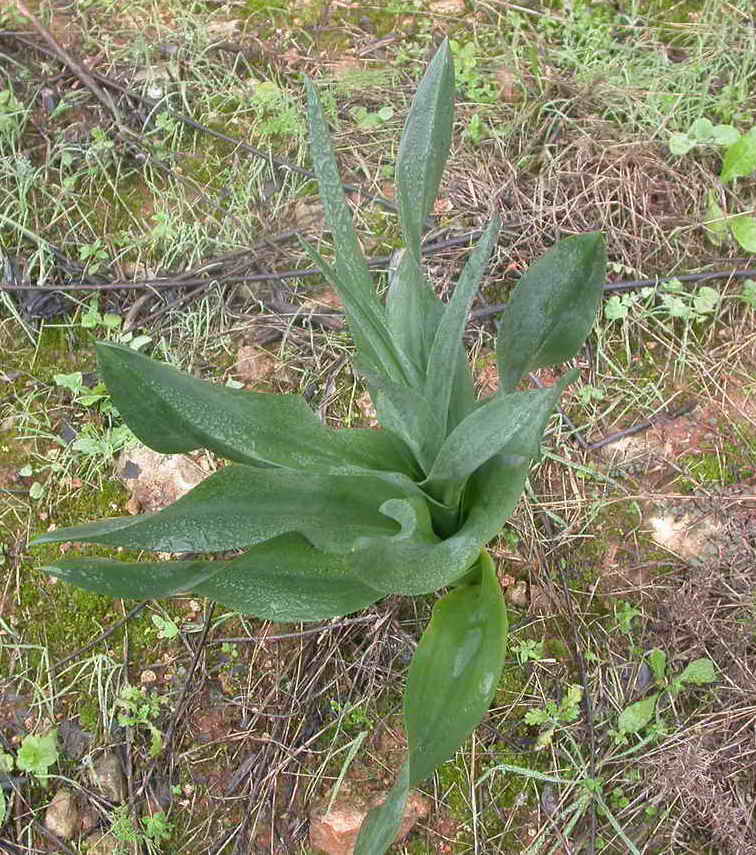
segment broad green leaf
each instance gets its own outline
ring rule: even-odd
[[[622,711],[618,719],[618,730],[623,733],[637,733],[648,724],[654,716],[657,700],[660,694],[656,693],[647,698],[632,704]]]
[[[696,146],[696,141],[684,133],[674,133],[670,138],[668,144],[670,152],[674,155],[679,156],[683,156]]]
[[[374,538],[368,547],[350,554],[350,565],[365,583],[386,593],[417,595],[431,593],[461,578],[476,561],[483,546],[500,532],[502,526],[514,509],[521,495],[528,472],[528,461],[496,455],[468,479],[464,494],[465,502],[458,519],[446,531],[434,523],[435,534],[445,539],[439,540],[425,529],[420,520],[413,540]],[[427,541],[421,542],[424,533]]]
[[[331,276],[332,284],[341,297],[349,322],[350,330],[363,361],[375,370],[380,369],[386,376],[395,380],[407,380],[407,364],[395,347],[387,327],[384,308],[377,298],[370,272],[355,232],[351,213],[345,198],[323,111],[315,88],[310,80],[306,79],[311,150],[314,170],[317,174],[326,222],[332,233],[335,247],[335,259]]]
[[[435,604],[431,620],[418,645],[409,669],[405,694],[404,711],[408,742],[408,759],[384,806],[368,814],[357,843],[354,855],[381,855],[395,838],[409,789],[426,779],[463,744],[487,712],[499,681],[503,664],[508,626],[505,606],[493,563],[487,553],[481,552],[479,558],[478,582],[454,589]]]
[[[443,482],[461,482],[495,454],[502,453],[510,456],[528,459],[536,456],[545,426],[566,384],[575,378],[569,374],[551,387],[496,396],[475,410],[448,435],[432,467],[428,479],[428,488],[433,493],[432,485]]]
[[[89,558],[65,559],[43,568],[45,572],[85,589],[109,596],[142,599],[170,597],[189,592],[210,598],[236,611],[269,620],[289,622],[319,620],[350,613],[366,607],[377,600],[381,594],[354,578],[346,556],[326,553],[316,550],[302,536],[289,534],[278,537],[253,547],[236,559],[224,561],[195,560],[129,563],[106,559]]]
[[[691,683],[695,685],[703,685],[715,682],[717,679],[716,669],[714,664],[710,658],[700,658],[689,663],[681,674],[679,675],[678,680],[683,683]]]
[[[712,131],[712,137],[714,142],[719,145],[730,146],[736,143],[740,138],[740,133],[736,128],[731,125],[720,124],[715,126]]]
[[[606,275],[606,254],[603,237],[597,232],[562,239],[541,258],[532,264],[516,286],[502,316],[497,335],[497,353],[501,390],[510,393],[528,372],[564,362],[577,354],[592,327],[601,298]]]
[[[706,118],[699,118],[692,123],[688,132],[689,136],[698,141],[703,142],[707,141],[712,137],[714,126],[712,122]]]
[[[370,476],[331,476],[309,475],[283,470],[259,469],[236,464],[227,466],[209,477],[172,505],[156,513],[110,519],[48,532],[38,537],[35,543],[79,541],[167,552],[210,552],[246,547],[288,532],[298,532],[324,551],[348,552],[360,538],[394,535],[399,532],[398,524],[379,512],[380,505],[391,499],[403,499],[407,496],[395,486]]]
[[[435,451],[439,449],[447,434],[448,416],[456,374],[449,369],[458,359],[461,351],[464,356],[463,335],[468,313],[478,290],[500,228],[500,221],[497,216],[491,222],[467,261],[450,300],[438,324],[429,356],[425,389],[425,397],[437,415],[437,423],[441,431],[431,438],[430,447]]]
[[[17,768],[35,775],[42,783],[46,784],[48,769],[57,762],[59,755],[57,743],[57,730],[53,729],[43,736],[29,735],[25,736],[17,753],[16,762]]]
[[[371,430],[331,430],[325,427],[301,397],[237,390],[191,377],[164,363],[153,360],[127,347],[101,342],[97,346],[99,366],[115,405],[135,435],[148,446],[161,453],[183,453],[199,448],[207,448],[236,462],[269,465],[320,472],[341,473],[376,469],[412,473],[411,457],[398,441],[388,433]]]
[[[721,245],[726,238],[729,230],[729,226],[727,221],[725,212],[718,203],[717,199],[717,195],[715,191],[709,190],[707,194],[707,198],[706,221],[704,225],[708,236],[715,245]]]
[[[448,43],[446,39],[437,51],[417,89],[408,115],[400,142],[395,172],[402,232],[409,252],[419,260],[423,223],[433,207],[450,148],[453,122],[454,96],[454,70]]]
[[[720,179],[724,184],[736,178],[750,176],[756,169],[756,134],[750,133],[741,136],[737,142],[730,146],[724,156]]]
[[[432,774],[439,765],[449,759],[475,728],[488,710],[499,680],[503,664],[508,624],[501,588],[490,556],[484,550],[479,561],[479,582],[454,589],[435,604],[431,620],[418,645],[408,672],[404,706],[409,748],[410,786],[414,786]]]
[[[756,253],[756,218],[746,215],[741,215],[733,218],[728,222],[734,236],[742,248],[751,253]]]

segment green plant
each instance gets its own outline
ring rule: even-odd
[[[520,664],[523,665],[530,661],[539,661],[544,658],[544,642],[531,639],[524,639],[512,645],[512,652],[517,658]]]
[[[279,621],[317,620],[358,610],[390,594],[420,595],[451,587],[438,601],[409,668],[404,708],[409,754],[386,801],[368,816],[357,843],[357,855],[382,854],[396,835],[408,792],[454,753],[486,713],[502,671],[508,622],[501,589],[486,543],[498,534],[518,500],[550,416],[573,371],[549,388],[521,391],[517,387],[530,371],[564,362],[578,352],[593,323],[605,281],[606,254],[600,234],[574,236],[558,243],[522,277],[502,315],[497,338],[499,392],[476,402],[462,337],[468,313],[496,240],[500,222],[495,218],[468,259],[449,303],[437,298],[421,267],[421,230],[437,195],[452,136],[454,79],[449,46],[439,48],[417,90],[399,145],[396,178],[400,224],[406,247],[389,283],[386,305],[377,297],[344,195],[325,119],[314,85],[307,81],[311,146],[326,219],[336,247],[333,263],[308,246],[308,253],[341,296],[357,351],[356,363],[365,378],[383,430],[328,430],[301,398],[237,390],[195,379],[122,346],[108,342],[97,345],[100,370],[121,415],[140,439],[160,453],[178,453],[204,447],[232,461],[166,510],[153,514],[107,520],[45,533],[35,543],[72,540],[169,552],[245,550],[231,561],[202,558],[154,563],[132,563],[92,558],[64,559],[46,571],[80,586],[113,596],[163,597],[190,590],[247,613]]]
[[[394,114],[394,109],[389,105],[385,105],[375,112],[368,111],[364,106],[357,106],[353,108],[352,113],[359,128],[363,130],[370,130],[381,126],[393,118]]]
[[[673,699],[685,688],[691,686],[701,686],[715,682],[717,678],[715,665],[709,658],[701,658],[690,662],[682,672],[668,678],[666,674],[667,663],[666,654],[657,647],[648,654],[648,665],[660,690],[626,707],[618,716],[617,731],[612,731],[616,744],[624,744],[627,740],[628,735],[637,734],[649,726],[659,711],[659,702],[664,694]],[[661,721],[656,728],[661,732],[665,731]]]
[[[553,701],[548,701],[544,708],[528,710],[524,718],[526,724],[540,728],[538,737],[536,741],[536,750],[541,750],[551,744],[553,734],[560,725],[572,722],[578,718],[580,710],[580,705],[583,695],[583,687],[576,684],[568,685],[567,691],[558,704]]]
[[[49,768],[57,762],[59,755],[57,744],[57,730],[53,729],[43,736],[28,735],[23,738],[16,759],[16,767],[33,775],[46,788]]]
[[[706,118],[695,121],[687,134],[673,134],[669,141],[670,152],[682,156],[698,145],[714,145],[726,147],[719,178],[723,186],[738,178],[747,177],[756,173],[756,125],[746,133],[741,133],[731,125],[714,125]],[[749,252],[756,252],[756,217],[744,213],[728,216],[717,200],[717,194],[712,190],[707,195],[707,232],[714,243],[721,244],[730,232],[740,246]]]
[[[162,811],[141,818],[141,828],[137,823],[128,805],[119,805],[114,808],[111,829],[112,836],[118,841],[115,851],[115,855],[127,855],[135,850],[134,843],[140,852],[145,846],[149,855],[157,855],[161,850],[161,844],[171,838],[174,830],[174,825]]]
[[[117,717],[118,724],[123,727],[132,726],[143,726],[149,731],[151,739],[149,753],[151,757],[155,757],[161,752],[163,744],[163,735],[154,723],[160,712],[161,706],[169,702],[167,697],[147,692],[137,687],[128,684],[123,687],[116,701],[116,706],[122,710]]]

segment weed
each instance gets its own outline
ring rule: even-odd
[[[169,703],[169,698],[127,684],[122,689],[116,700],[116,706],[122,710],[117,716],[118,724],[123,727],[145,727],[151,736],[149,755],[154,758],[161,752],[163,745],[163,735],[154,722],[159,716],[163,705]]]

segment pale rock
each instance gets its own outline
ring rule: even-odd
[[[93,763],[89,771],[89,776],[93,787],[107,799],[117,804],[125,803],[127,795],[127,789],[126,780],[120,758],[114,751],[105,751]]]
[[[528,607],[529,601],[527,583],[523,580],[519,580],[505,589],[505,600],[511,605],[517,608],[524,609]]]
[[[208,474],[187,455],[165,455],[154,451],[141,444],[123,452],[119,460],[118,473],[131,495],[126,507],[130,513],[149,512],[158,511],[172,504],[205,479]]]
[[[244,345],[239,348],[234,369],[235,376],[242,382],[249,385],[253,385],[269,378],[275,371],[275,360],[269,353],[257,347],[250,345]]]
[[[44,824],[47,829],[59,838],[65,841],[70,840],[76,835],[80,825],[80,814],[74,794],[65,788],[61,788],[56,792],[45,813]]]
[[[355,845],[361,825],[370,809],[382,803],[387,797],[383,794],[367,802],[356,795],[350,795],[337,799],[329,811],[325,810],[327,803],[312,812],[310,820],[310,845],[318,851],[330,855],[353,855]],[[408,797],[403,819],[395,843],[406,837],[419,819],[426,817],[429,812],[428,800],[414,791]]]
[[[466,7],[465,0],[435,0],[431,4],[431,11],[436,14],[460,15],[464,15],[466,11]]]

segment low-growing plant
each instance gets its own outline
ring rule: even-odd
[[[756,173],[756,125],[746,133],[741,133],[732,125],[714,125],[705,117],[694,122],[687,133],[673,134],[669,141],[669,147],[672,154],[683,155],[698,145],[720,146],[725,148],[719,179],[724,186],[738,178],[748,177]],[[730,232],[742,248],[750,252],[756,252],[756,218],[747,213],[728,215],[718,202],[716,193],[710,190],[707,196],[707,234],[715,244],[721,244]]]
[[[100,371],[120,414],[139,439],[160,453],[183,453],[204,447],[231,461],[173,505],[157,513],[111,519],[44,533],[35,543],[79,541],[163,552],[213,553],[240,549],[238,557],[136,563],[92,558],[69,558],[55,563],[46,571],[82,587],[117,597],[168,597],[187,590],[216,600],[235,610],[277,621],[313,621],[353,612],[392,594],[426,595],[444,588],[409,666],[404,709],[409,754],[386,801],[364,821],[355,852],[359,855],[382,854],[396,837],[409,791],[453,755],[484,716],[495,693],[503,665],[508,624],[501,588],[486,544],[499,533],[518,500],[552,411],[574,371],[546,389],[519,390],[528,373],[575,357],[590,330],[601,298],[607,260],[600,234],[574,236],[559,242],[522,277],[500,319],[497,343],[499,390],[485,400],[476,400],[462,337],[468,313],[496,243],[499,219],[493,219],[469,257],[448,304],[437,298],[421,266],[421,232],[437,195],[452,137],[454,74],[448,43],[442,44],[417,89],[399,145],[396,178],[400,225],[406,248],[390,280],[385,304],[379,299],[352,224],[318,94],[306,81],[312,155],[336,257],[329,263],[312,247],[307,251],[341,296],[356,349],[355,363],[365,379],[383,430],[327,429],[301,397],[239,390],[199,380],[115,343],[97,345]]]

